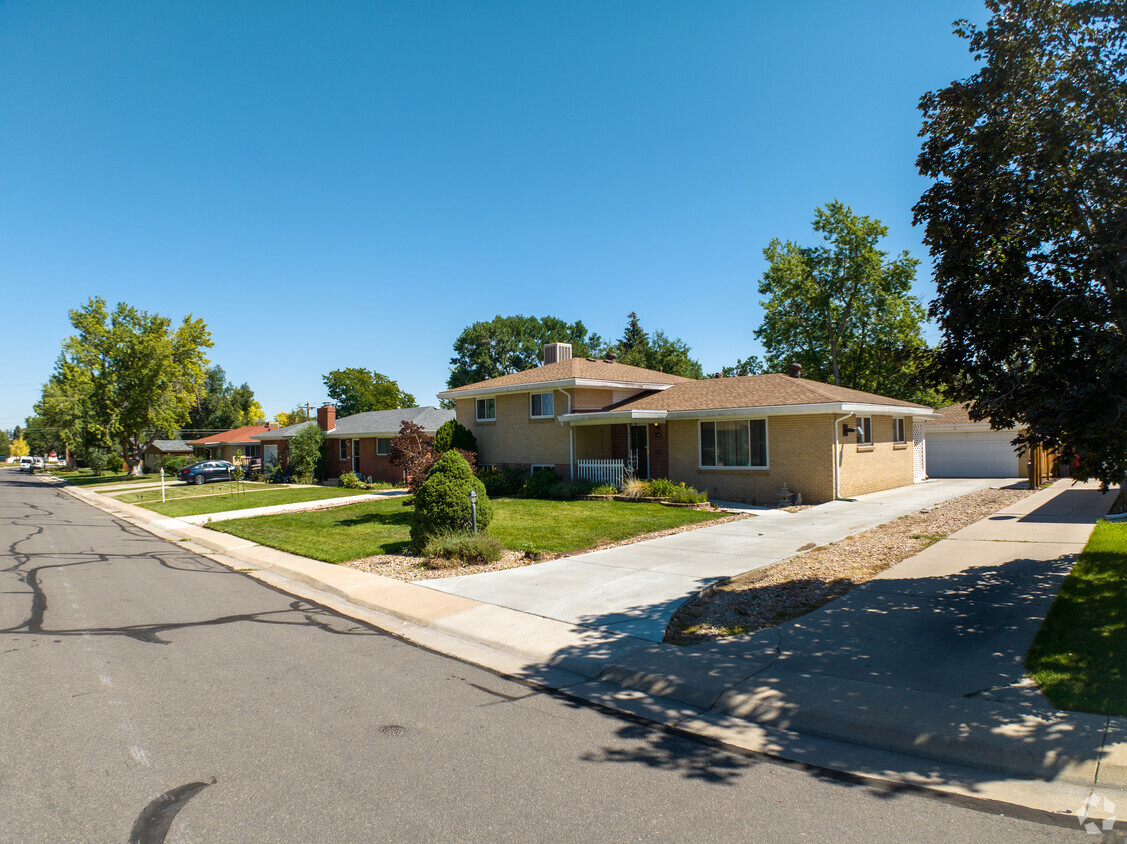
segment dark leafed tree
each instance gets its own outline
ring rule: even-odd
[[[623,339],[612,349],[618,354],[617,362],[695,379],[703,378],[703,371],[699,363],[691,357],[691,348],[680,338],[669,338],[661,329],[650,335],[643,330],[636,313],[630,312]]]
[[[888,230],[879,220],[856,214],[837,199],[816,210],[813,228],[821,241],[810,247],[774,239],[763,252],[769,264],[759,285],[764,311],[763,321],[754,334],[764,345],[767,371],[785,372],[791,363],[801,363],[805,378],[908,400],[934,403],[937,397],[919,375],[919,364],[928,350],[920,332],[925,310],[910,291],[918,262],[905,252],[892,259],[878,246]]]
[[[973,76],[922,96],[923,127],[919,171],[934,181],[915,208],[916,222],[926,224],[926,241],[934,258],[937,295],[930,312],[944,331],[935,370],[956,386],[956,399],[974,401],[973,417],[990,419],[996,427],[1025,427],[1019,441],[1044,445],[1079,457],[1079,475],[1115,484],[1127,473],[1127,158],[1127,18],[1123,2],[1063,2],[1059,0],[987,0],[992,16],[983,30],[961,20],[954,26],[981,66]]]
[[[498,316],[488,322],[477,322],[466,328],[454,342],[448,386],[452,388],[540,366],[543,360],[543,346],[553,342],[571,343],[574,358],[601,355],[605,348],[604,340],[596,334],[589,334],[582,322],[569,323],[552,316],[539,318],[517,315],[508,317]]]
[[[378,372],[358,367],[332,371],[323,377],[328,394],[337,406],[338,417],[350,416],[357,413],[413,407],[416,401],[414,396],[400,389],[397,382]]]
[[[208,369],[201,389],[194,406],[190,410],[187,428],[194,431],[223,430],[259,423],[264,417],[260,404],[255,400],[253,391],[246,382],[237,387],[228,380],[222,366],[214,365]]]

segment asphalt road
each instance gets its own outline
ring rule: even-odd
[[[810,771],[734,754],[568,701],[411,645],[303,600],[296,599],[108,516],[36,478],[0,469],[0,822],[0,840],[13,842],[674,841],[964,841],[969,842],[1093,840],[1078,829],[1000,816],[906,790],[889,792]]]

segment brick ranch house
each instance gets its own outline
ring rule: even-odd
[[[261,445],[259,440],[255,439],[256,435],[268,433],[277,429],[277,423],[271,422],[257,425],[245,426],[192,440],[186,443],[199,459],[221,459],[233,463],[236,452],[242,451],[245,463],[261,460]]]
[[[596,478],[600,461],[622,461],[635,467],[637,477],[663,477],[708,491],[713,499],[773,503],[784,484],[809,504],[906,485],[923,479],[923,423],[936,415],[930,407],[803,379],[797,365],[791,373],[695,380],[617,363],[611,354],[604,360],[572,358],[569,343],[546,345],[544,366],[444,391],[437,396],[455,401],[457,420],[476,434],[480,463],[526,468],[552,467],[564,477]]]
[[[288,465],[288,442],[305,425],[318,425],[324,433],[327,477],[336,478],[345,473],[352,472],[388,482],[402,481],[402,471],[389,461],[391,439],[397,435],[403,422],[407,421],[420,425],[431,437],[443,423],[454,418],[453,412],[429,406],[360,413],[338,419],[335,406],[328,403],[318,408],[316,421],[305,422],[256,435],[262,445],[265,465]]]

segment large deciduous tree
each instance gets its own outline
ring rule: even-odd
[[[822,241],[813,247],[773,239],[763,251],[769,265],[759,285],[765,316],[755,335],[764,346],[768,371],[785,371],[791,362],[802,364],[804,377],[901,399],[934,403],[938,398],[918,373],[927,348],[920,332],[925,310],[910,290],[918,262],[905,251],[892,260],[877,246],[888,230],[880,221],[858,214],[837,199],[816,210],[812,227]]]
[[[691,348],[681,338],[669,338],[661,329],[649,334],[644,331],[635,312],[631,312],[622,337],[613,349],[617,354],[617,362],[694,379],[704,378],[701,365],[691,357]]]
[[[416,401],[414,396],[400,389],[397,382],[378,372],[359,368],[347,368],[333,371],[322,377],[329,396],[337,406],[338,417],[349,416],[357,413],[411,407],[415,406]]]
[[[213,345],[204,321],[187,316],[174,328],[171,319],[119,303],[111,314],[102,298],[93,296],[85,305],[68,313],[76,333],[64,340],[62,354],[53,376],[65,394],[88,395],[90,404],[88,427],[121,447],[123,461],[129,474],[140,474],[144,449],[160,436],[182,427],[201,387],[208,362],[204,350]]]
[[[937,296],[929,311],[944,331],[936,369],[957,385],[957,399],[974,399],[973,418],[988,418],[997,427],[1022,426],[1020,442],[1043,445],[1079,457],[1078,474],[1108,484],[1121,481],[1127,471],[1127,178],[1127,16],[1122,2],[1043,0],[987,0],[992,16],[983,30],[961,20],[954,27],[982,66],[973,76],[921,97],[924,142],[917,164],[922,175],[935,180],[915,208],[916,222],[926,224],[926,241],[935,260]]]
[[[260,404],[255,400],[253,391],[247,383],[236,386],[228,380],[222,366],[214,365],[208,369],[200,392],[190,412],[186,428],[195,431],[225,430],[258,423],[265,418]]]
[[[453,344],[454,356],[450,359],[451,371],[447,384],[453,388],[533,368],[541,364],[544,345],[554,342],[566,342],[571,344],[574,358],[601,355],[605,349],[604,341],[599,335],[588,332],[582,322],[568,323],[556,317],[531,317],[517,316],[496,316],[492,321],[474,323],[463,330]]]

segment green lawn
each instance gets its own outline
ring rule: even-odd
[[[175,517],[225,512],[236,510],[365,494],[365,490],[353,490],[336,487],[272,487],[264,491],[247,492],[242,494],[234,493],[179,498],[162,503],[159,499],[160,491],[156,490],[156,500],[149,500],[138,505],[167,516]],[[236,485],[220,484],[209,484],[204,488],[218,492],[220,487],[229,490]],[[117,500],[128,501],[130,497],[144,495],[144,493],[131,493],[126,496],[119,496]]]
[[[546,501],[527,499],[495,498],[496,513],[488,532],[509,549],[558,553],[585,549],[604,541],[617,541],[645,533],[719,518],[724,513],[667,507],[654,503],[631,503],[607,501]],[[212,523],[210,527],[268,546],[324,561],[337,563],[373,555],[402,552],[408,545],[412,508],[403,506],[401,498],[369,502],[324,511],[266,516]]]
[[[94,474],[92,470],[86,469],[79,469],[75,471],[58,470],[49,472],[49,474],[64,479],[70,484],[76,486],[89,486],[94,487],[104,485],[116,485],[132,483],[141,483],[159,481],[159,475],[149,475],[133,476],[123,473],[117,473],[107,472],[100,475]]]
[[[1101,521],[1063,585],[1027,655],[1026,668],[1053,704],[1064,709],[1110,715],[1127,715],[1127,524]]]
[[[184,484],[178,481],[165,481],[165,498],[169,500],[228,494],[239,489],[239,484],[231,482],[208,483],[204,485]],[[113,491],[102,493],[124,502],[144,506],[154,502],[161,502],[161,488],[133,491]],[[273,486],[260,482],[242,482],[241,491],[249,494],[272,489],[284,489],[288,487]]]

